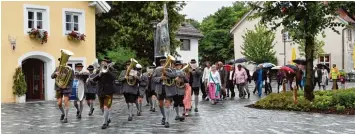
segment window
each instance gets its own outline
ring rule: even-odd
[[[331,64],[330,59],[330,54],[327,54],[319,56],[319,64],[322,64],[327,66],[330,67],[330,62]]]
[[[71,32],[71,31],[75,31],[81,33],[85,33],[85,14],[84,10],[76,9],[71,9],[63,8],[63,35],[65,35]]]
[[[348,34],[348,41],[352,41],[352,30],[350,29],[347,30]]]
[[[25,34],[33,28],[38,29],[43,29],[47,31],[49,35],[49,8],[46,6],[42,6],[25,4],[24,7],[24,32]]]
[[[190,49],[191,45],[190,47],[190,40],[188,39],[182,39],[180,40],[182,44],[181,43],[180,50],[185,51],[190,51],[191,47]]]
[[[79,16],[80,14],[70,12],[66,12],[66,23],[65,28],[66,26],[66,31],[79,31]]]

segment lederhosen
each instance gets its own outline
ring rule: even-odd
[[[86,87],[87,87],[85,91],[85,96],[86,100],[95,100],[96,98],[96,96],[98,85],[96,82],[89,81],[86,83]],[[89,75],[89,78],[93,78],[98,75],[95,73],[93,73]]]
[[[179,107],[177,106],[184,107],[183,101],[185,93],[185,88],[187,87],[183,86],[184,87],[180,88],[177,86],[176,85],[177,94],[173,97],[174,103],[174,107]],[[183,80],[184,85],[188,83],[189,82],[187,78],[184,73],[185,72],[180,71],[176,71],[176,76],[180,78],[182,80]]]
[[[98,76],[93,79],[94,82],[98,82],[98,88],[97,93],[99,98],[100,108],[102,108],[105,106],[107,106],[109,108],[111,108],[112,104],[113,93],[115,92],[114,87],[115,82],[116,78],[116,74],[112,71],[109,71],[109,72],[101,74],[101,76]]]
[[[167,99],[172,100],[172,97],[177,94],[176,93],[175,85],[167,86],[168,85],[163,85],[163,80],[161,79],[162,73],[162,66],[156,68],[153,73],[152,77],[155,84],[155,91],[158,95],[158,100],[162,100]],[[173,70],[169,69],[167,69],[166,73],[166,77],[171,80],[175,78]]]
[[[139,79],[137,79],[135,85],[128,85],[127,80],[125,78],[126,70],[123,70],[120,75],[119,80],[120,81],[122,82],[122,86],[123,92],[125,99],[126,103],[135,103],[138,97],[138,87]]]

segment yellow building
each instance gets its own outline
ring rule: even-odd
[[[50,2],[40,1],[36,2],[30,1],[24,1],[16,2],[8,1],[1,4],[2,29],[1,34],[2,38],[1,43],[1,60],[2,64],[1,71],[1,103],[16,102],[17,98],[14,96],[12,87],[13,83],[13,76],[17,67],[22,66],[26,78],[27,86],[26,101],[43,100],[55,100],[54,80],[49,78],[59,63],[57,59],[60,58],[60,49],[66,49],[71,51],[75,54],[69,60],[69,65],[73,67],[77,63],[81,63],[85,66],[91,64],[96,60],[95,43],[95,13],[105,13],[109,11],[111,7],[104,1],[56,1]],[[40,40],[28,33],[32,28],[39,29],[40,34],[47,32],[47,42],[42,44]],[[69,39],[67,35],[73,31],[86,35],[85,41]]]

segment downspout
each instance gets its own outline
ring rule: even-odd
[[[342,68],[344,71],[345,65],[345,49],[344,42],[345,42],[344,39],[344,34],[346,29],[347,31],[347,28],[344,28],[342,31]]]

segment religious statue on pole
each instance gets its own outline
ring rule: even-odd
[[[169,53],[170,55],[170,38],[168,24],[168,14],[166,6],[166,4],[164,4],[164,18],[161,22],[157,24],[154,42],[155,51],[154,52],[155,57],[159,57],[168,55]]]

